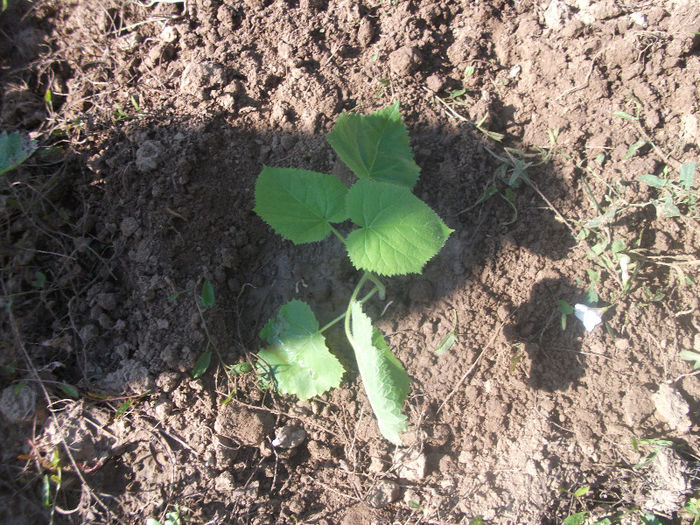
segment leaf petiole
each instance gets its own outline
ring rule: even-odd
[[[346,311],[322,327],[318,332],[322,333],[348,316]],[[372,281],[375,283],[375,288],[374,288],[366,295],[358,301],[360,304],[364,304],[366,302],[378,292],[382,292],[376,285],[377,284],[383,284],[378,281]],[[364,284],[366,282],[367,278],[371,278],[366,271],[365,274],[356,287],[352,297],[356,297],[359,291]]]

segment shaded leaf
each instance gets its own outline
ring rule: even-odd
[[[211,362],[212,352],[210,351],[205,351],[198,357],[195,363],[192,374],[195,379],[199,378],[206,372],[209,367]]]
[[[360,227],[349,234],[346,240],[346,244],[349,256],[356,268],[388,276],[412,273],[420,273],[427,262],[439,252],[452,230],[422,201],[415,196],[407,189],[390,184],[361,179],[350,190],[347,197],[347,208],[351,220]]]
[[[584,511],[585,512],[579,512],[571,515],[566,518],[562,523],[562,525],[580,525],[585,522],[588,517],[588,512]]]
[[[259,335],[269,346],[259,351],[256,367],[262,383],[265,387],[275,387],[280,393],[296,395],[302,401],[331,389],[339,386],[344,370],[337,358],[328,350],[323,335],[319,330],[319,324],[309,305],[302,301],[292,300],[281,307],[277,316],[269,320]]]
[[[63,383],[60,386],[60,388],[65,394],[74,399],[78,399],[79,397],[79,393],[76,387],[73,386],[69,384]]]
[[[15,168],[21,164],[33,154],[37,147],[35,142],[29,138],[16,132],[9,134],[3,131],[0,135],[0,175]]]
[[[646,141],[643,139],[639,139],[634,143],[630,145],[628,149],[624,158],[627,159],[631,158],[640,148],[646,144]]]
[[[256,204],[254,211],[279,234],[297,244],[321,241],[331,232],[330,224],[346,221],[345,200],[347,189],[337,177],[306,170],[283,168],[273,168],[265,166],[257,179],[255,191]]]
[[[342,160],[355,174],[358,178],[387,182],[410,188],[418,181],[420,170],[414,159],[410,148],[408,132],[401,118],[398,101],[391,105],[370,115],[343,113],[326,139]]]
[[[251,364],[247,362],[244,362],[233,365],[228,369],[230,373],[238,375],[250,372],[253,368]]]
[[[407,417],[401,412],[409,390],[410,380],[402,365],[392,353],[380,331],[372,327],[370,318],[363,312],[361,304],[355,300],[350,303],[351,321],[351,342],[365,390],[376,417],[380,431],[385,438],[397,445],[401,445],[400,434],[407,429]]]
[[[215,303],[215,299],[213,285],[209,280],[205,280],[202,287],[200,298],[201,305],[205,308],[209,308],[213,307]]]

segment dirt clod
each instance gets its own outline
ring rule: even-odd
[[[663,421],[667,423],[670,428],[684,434],[690,430],[691,422],[688,416],[690,409],[688,404],[679,391],[669,384],[661,383],[656,393],[651,395],[655,406],[657,416]]]

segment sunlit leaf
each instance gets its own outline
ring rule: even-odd
[[[275,387],[280,393],[296,395],[302,401],[339,386],[344,370],[339,361],[327,348],[323,334],[319,330],[319,324],[309,305],[302,301],[292,300],[281,307],[277,316],[269,320],[259,335],[268,345],[258,353],[257,370],[263,385],[270,388]]]
[[[350,304],[351,320],[351,342],[364,387],[377,420],[380,431],[385,438],[397,445],[401,444],[400,434],[407,429],[407,419],[402,410],[410,385],[410,380],[402,365],[392,353],[380,331],[372,327],[370,318],[363,312],[360,302],[354,301]]]
[[[361,179],[350,190],[347,197],[347,207],[351,221],[361,227],[351,232],[346,241],[349,256],[356,268],[387,276],[413,273],[420,273],[427,262],[438,253],[452,231],[442,221],[426,204],[411,193],[409,189],[390,184]]]
[[[419,177],[420,170],[413,158],[409,143],[409,135],[400,115],[398,102],[369,115],[344,113],[339,117],[332,131],[326,138],[344,163],[353,171],[358,178],[392,183],[409,188],[413,187]]]
[[[211,362],[212,352],[210,351],[205,351],[198,357],[194,365],[192,373],[194,379],[196,379],[202,376],[206,372],[209,367]]]

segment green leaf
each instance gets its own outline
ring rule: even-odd
[[[647,174],[639,176],[639,181],[648,185],[655,188],[659,188],[659,189],[663,188],[667,185],[668,181],[667,179],[664,179],[652,174]]]
[[[250,372],[253,368],[251,364],[247,362],[243,362],[231,366],[228,368],[229,372],[233,374],[238,375]]]
[[[133,399],[129,399],[120,405],[120,406],[115,414],[115,418],[119,418],[121,416],[133,405],[134,401]]]
[[[203,284],[200,299],[201,304],[205,309],[213,307],[215,303],[215,298],[213,286],[209,280],[205,280]]]
[[[570,315],[574,313],[574,308],[568,302],[561,300],[557,300],[556,303],[557,307],[562,314],[566,315]]]
[[[690,191],[694,183],[694,179],[696,164],[697,163],[689,162],[682,165],[680,169],[680,181],[681,185],[686,191]]]
[[[447,351],[453,346],[457,339],[457,335],[455,333],[453,329],[442,339],[438,345],[435,350],[435,354],[439,356],[443,354]]]
[[[9,134],[2,132],[0,135],[0,175],[17,167],[30,157],[37,147],[35,142],[27,137],[23,136],[16,132]]]
[[[584,511],[583,512],[579,512],[571,515],[566,518],[562,523],[562,525],[580,525],[585,522],[588,517],[588,512]]]
[[[456,341],[458,336],[457,334],[458,328],[458,315],[456,310],[453,310],[454,316],[454,325],[452,329],[446,336],[442,338],[435,350],[435,353],[439,356],[441,355],[450,349]]]
[[[410,148],[408,133],[400,115],[398,101],[391,105],[370,115],[343,113],[326,139],[345,164],[361,179],[370,179],[412,188],[419,178],[420,169],[415,162]]]
[[[673,197],[670,192],[666,192],[665,197],[663,204],[662,212],[663,216],[668,218],[677,217],[681,216],[681,212],[673,201]]]
[[[146,521],[146,525],[162,525],[160,521],[154,518],[148,518]]]
[[[283,168],[273,168],[265,166],[258,178],[255,191],[256,203],[254,211],[279,234],[297,244],[321,241],[331,232],[330,224],[346,221],[345,200],[347,189],[337,177],[306,170]]]
[[[42,498],[42,502],[46,507],[50,506],[50,486],[49,475],[45,474],[42,479],[42,486],[41,490]]]
[[[632,157],[638,150],[646,144],[646,142],[644,139],[640,139],[631,145],[630,145],[624,158],[624,159],[628,159]]]
[[[663,522],[656,516],[652,514],[646,513],[645,514],[640,516],[641,521],[645,525],[663,525]]]
[[[193,378],[196,379],[202,376],[206,372],[209,367],[211,362],[212,352],[210,351],[205,351],[198,357],[195,363],[192,373]]]
[[[400,433],[407,430],[407,417],[401,412],[410,387],[410,380],[402,365],[392,353],[380,331],[372,327],[370,318],[363,312],[361,304],[355,300],[350,303],[351,321],[351,342],[365,390],[376,417],[380,431],[385,438],[397,445],[401,445]]]
[[[690,350],[682,350],[679,355],[681,359],[691,362],[693,362],[693,370],[697,370],[700,369],[700,353]]]
[[[574,492],[575,497],[581,497],[585,495],[590,491],[590,485],[586,485],[581,487]]]
[[[269,346],[259,351],[256,367],[262,383],[266,388],[275,386],[280,393],[296,395],[302,401],[339,386],[344,370],[337,358],[328,350],[323,335],[319,330],[319,324],[309,305],[302,301],[292,300],[281,307],[277,317],[270,319],[261,332],[260,337],[266,341]]]
[[[614,115],[625,120],[633,121],[637,121],[640,119],[639,118],[628,113],[622,111],[618,111],[614,113]]]
[[[74,399],[78,399],[79,397],[79,393],[77,389],[73,386],[69,384],[63,383],[59,385],[60,388],[65,394]]]
[[[412,273],[420,273],[427,262],[438,253],[453,230],[447,227],[434,211],[414,195],[408,189],[391,184],[360,179],[350,190],[347,197],[347,208],[351,220],[360,227],[349,234],[346,240],[346,244],[349,256],[356,268],[388,276]]]

